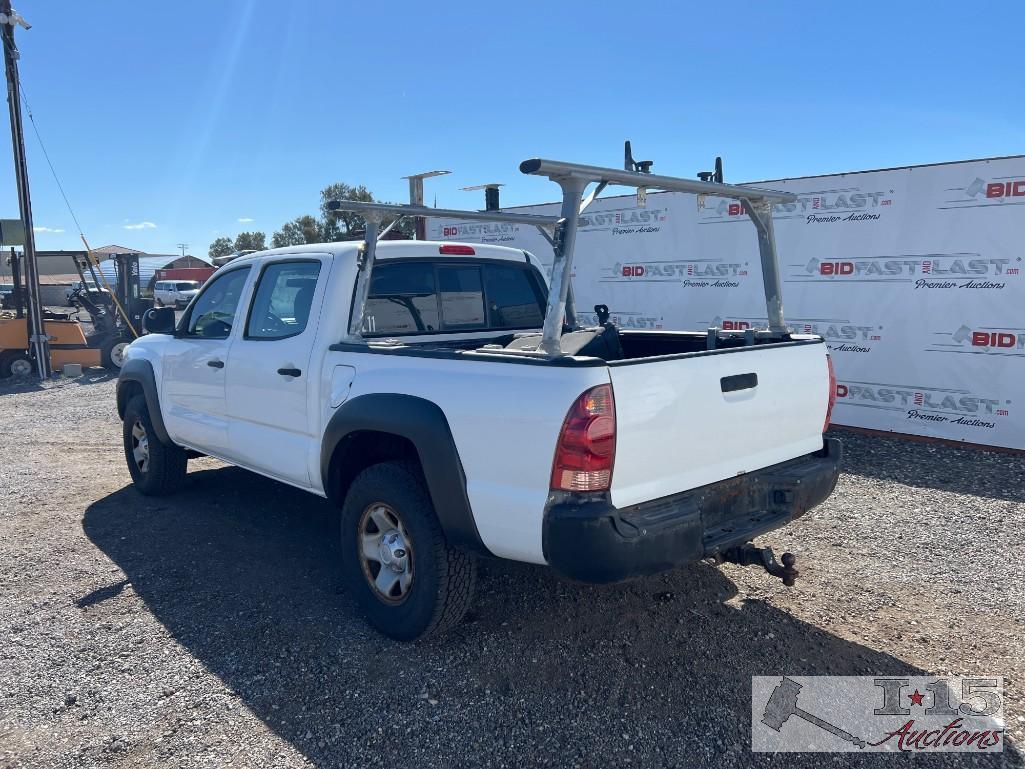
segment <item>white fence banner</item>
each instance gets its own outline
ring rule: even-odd
[[[832,353],[838,377],[838,401],[832,418],[838,424],[1021,449],[1025,447],[1025,156],[765,182],[756,185],[797,193],[798,202],[774,207],[786,319],[795,330],[823,335]],[[765,310],[755,230],[735,201],[674,193],[649,193],[646,207],[639,208],[633,195],[599,199],[584,213],[578,237],[573,284],[583,320],[594,323],[593,304],[607,304],[620,328],[707,329],[765,326]],[[530,226],[431,220],[427,232],[432,239],[491,243],[528,249],[550,266],[551,246]],[[557,204],[516,209],[558,215]]]

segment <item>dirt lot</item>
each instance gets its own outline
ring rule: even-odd
[[[661,576],[603,589],[566,583],[541,568],[501,562],[484,562],[473,613],[446,638],[413,645],[391,643],[366,627],[340,584],[334,510],[317,498],[210,460],[192,461],[187,491],[159,501],[140,497],[128,484],[109,376],[96,376],[49,386],[0,384],[0,750],[0,767],[410,766],[768,766],[771,757],[750,753],[750,676],[757,674],[999,673],[1005,677],[1010,748],[1001,756],[919,756],[916,764],[955,766],[1021,766],[1025,731],[1022,685],[1025,681],[1025,458],[841,433],[848,451],[840,487],[828,503],[766,541],[798,554],[803,577],[792,590],[756,570],[700,564]],[[808,754],[782,758],[790,766],[910,764],[894,757]]]

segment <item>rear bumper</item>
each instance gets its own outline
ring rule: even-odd
[[[825,439],[823,450],[793,460],[668,497],[621,509],[614,508],[606,495],[590,496],[575,494],[557,498],[549,504],[544,518],[543,544],[546,561],[564,576],[588,582],[604,583],[661,572],[715,554],[789,523],[826,499],[836,487],[843,445],[837,439]]]

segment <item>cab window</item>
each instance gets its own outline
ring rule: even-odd
[[[394,336],[495,329],[533,329],[542,326],[547,296],[542,279],[534,268],[525,264],[427,262],[427,261],[375,264],[366,309],[363,333],[368,336]]]
[[[296,336],[306,329],[308,324],[321,265],[320,260],[271,263],[265,267],[260,277],[251,306],[246,331],[246,339],[276,340]]]
[[[370,335],[389,335],[396,336],[423,333],[436,332],[441,328],[436,283],[433,263],[424,261],[376,265],[372,273],[371,286],[365,310],[364,332]]]
[[[484,309],[484,298],[480,267],[476,265],[438,266],[438,278],[443,328],[448,331],[483,329],[487,327]]]
[[[545,307],[547,297],[534,271],[510,265],[485,264],[483,270],[490,329],[511,329],[538,328],[543,324]]]
[[[186,330],[188,336],[215,339],[224,339],[230,335],[236,312],[250,269],[246,266],[225,273],[208,282],[203,291],[194,302]]]

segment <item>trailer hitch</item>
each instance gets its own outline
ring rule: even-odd
[[[795,569],[796,556],[789,552],[782,553],[781,560],[782,565],[776,561],[773,551],[770,547],[758,547],[751,543],[727,549],[717,556],[716,560],[720,562],[727,562],[745,566],[762,566],[770,575],[780,578],[785,586],[792,587],[800,573]]]

